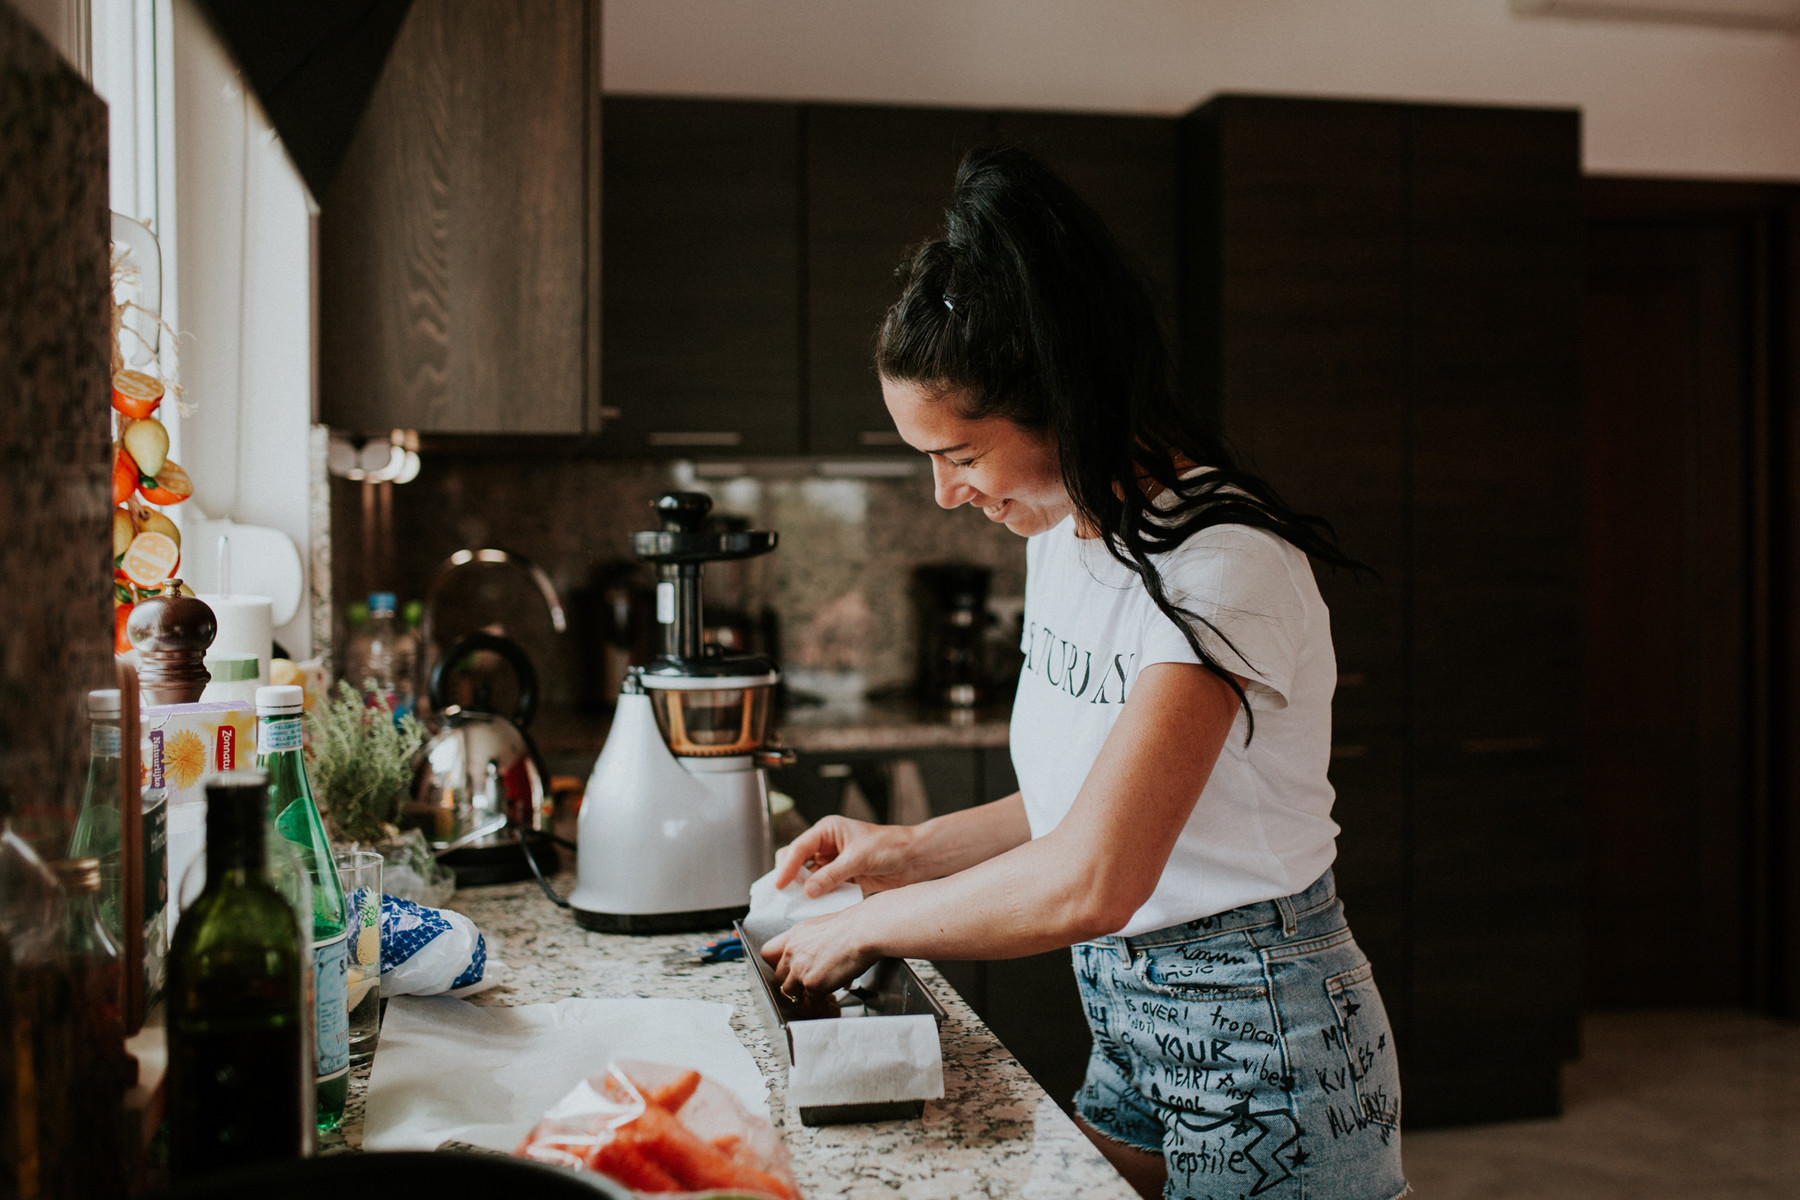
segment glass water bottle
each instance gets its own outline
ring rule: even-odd
[[[97,901],[99,916],[115,946],[124,946],[122,884],[121,800],[120,796],[121,718],[119,689],[99,689],[88,693],[87,706],[90,723],[90,747],[88,771],[76,826],[67,851],[70,859],[94,858],[99,861],[100,883]],[[140,808],[143,834],[143,898],[145,997],[152,1005],[161,992],[167,943],[168,909],[166,794],[162,789],[148,789],[142,793]]]
[[[326,832],[307,780],[302,753],[303,691],[298,685],[260,687],[257,693],[258,733],[257,766],[269,774],[269,807],[276,829],[291,846],[311,886],[312,946],[318,1129],[329,1130],[341,1123],[347,1098],[349,1066],[346,903]]]

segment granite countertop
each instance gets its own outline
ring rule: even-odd
[[[909,699],[881,699],[852,705],[832,704],[793,707],[777,716],[772,742],[802,752],[835,752],[1002,747],[1009,743],[1010,703],[965,709],[940,708]]]
[[[463,889],[448,905],[473,918],[488,938],[490,955],[511,968],[504,984],[474,998],[474,1003],[508,1005],[550,1002],[570,996],[693,998],[731,1004],[733,1028],[759,1064],[770,1089],[770,1115],[788,1145],[799,1184],[809,1200],[902,1196],[913,1198],[1027,1197],[1031,1200],[1133,1200],[1135,1194],[929,963],[911,964],[949,1014],[942,1028],[946,1097],[928,1102],[920,1119],[807,1128],[786,1101],[784,1061],[770,1043],[752,1005],[748,969],[743,962],[701,964],[694,949],[713,935],[694,934],[636,937],[588,932],[547,901],[534,883]],[[321,1151],[361,1148],[362,1093],[367,1078],[365,1068],[353,1075],[351,1100],[343,1129],[321,1138]],[[566,875],[554,881],[564,894],[574,882]]]

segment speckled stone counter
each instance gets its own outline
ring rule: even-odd
[[[804,753],[1001,747],[1008,744],[1010,709],[1007,704],[970,709],[946,709],[904,700],[881,700],[853,706],[831,705],[792,708],[777,717],[775,743]]]
[[[806,1128],[786,1101],[784,1066],[753,1010],[747,969],[744,963],[700,964],[693,950],[713,935],[630,937],[587,932],[546,900],[534,883],[459,891],[449,905],[474,918],[489,940],[490,956],[508,964],[507,983],[475,998],[476,1003],[507,1005],[549,1002],[571,996],[692,998],[731,1004],[733,1028],[759,1064],[770,1087],[770,1111],[790,1150],[799,1184],[810,1200],[903,1196],[910,1198],[1027,1197],[1031,1200],[1132,1200],[1135,1194],[928,963],[912,964],[949,1013],[942,1030],[946,1097],[926,1104],[922,1119]],[[364,1070],[353,1079],[351,1104],[343,1129],[322,1139],[323,1151],[360,1147]],[[556,881],[560,893],[573,885],[567,876]]]

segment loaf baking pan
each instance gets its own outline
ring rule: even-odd
[[[762,941],[737,924],[736,930],[743,943],[755,1004],[773,1045],[780,1050],[790,1075],[794,1066],[795,1044],[790,1027],[793,1022],[821,1020],[878,1021],[888,1017],[930,1015],[941,1029],[946,1012],[904,959],[882,958],[847,989],[830,998],[789,999],[780,992],[773,971],[760,954]],[[801,1121],[808,1126],[916,1118],[923,1113],[924,1099],[904,1097],[883,1101],[805,1106],[798,1107]],[[862,1010],[855,1015],[842,1015],[845,1008]]]

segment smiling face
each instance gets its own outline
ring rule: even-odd
[[[931,458],[936,501],[947,510],[968,503],[1020,536],[1029,537],[1053,528],[1074,510],[1062,480],[1055,445],[1050,435],[1028,431],[1002,418],[968,420],[958,415],[953,401],[926,391],[916,384],[883,378],[881,383],[888,410],[903,441]]]

